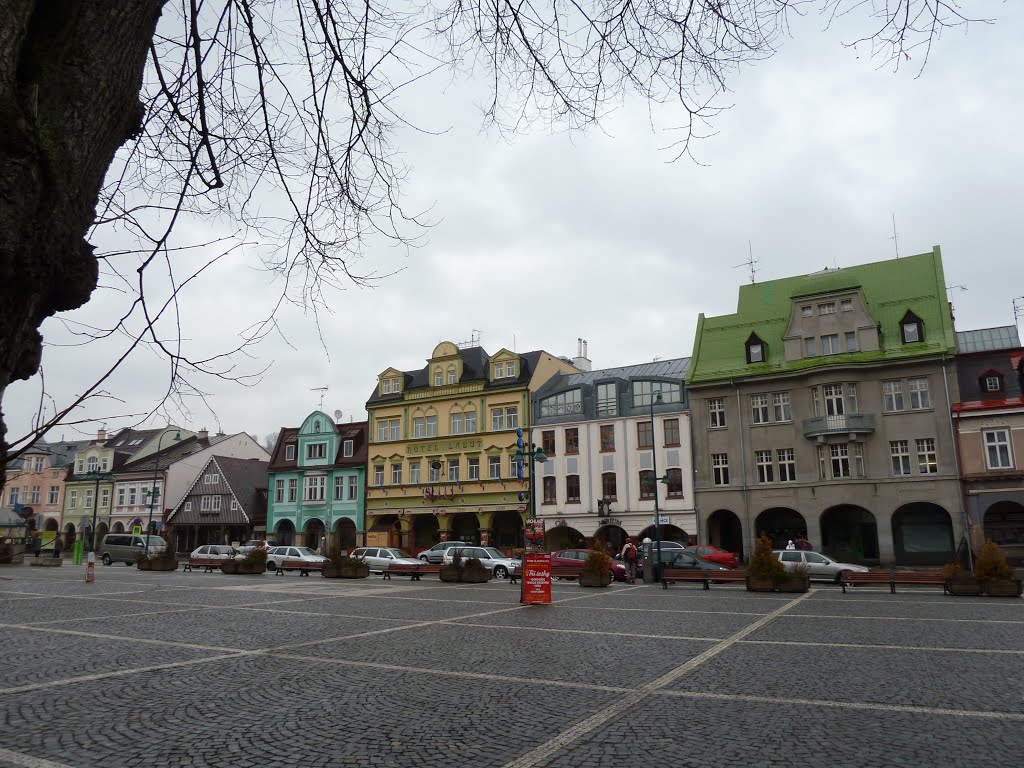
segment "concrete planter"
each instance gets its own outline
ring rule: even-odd
[[[221,569],[223,573],[234,575],[260,575],[266,571],[266,565],[253,564],[237,560],[230,559],[224,561],[221,565]]]
[[[442,567],[438,573],[440,581],[450,583],[484,583],[490,580],[491,576],[490,572],[483,568],[470,568],[464,567],[460,569],[450,565]]]
[[[581,587],[606,587],[610,585],[612,577],[610,572],[593,572],[584,570],[580,572],[579,582]]]
[[[747,591],[760,592],[774,592],[776,588],[776,582],[771,578],[758,576],[748,575],[746,579],[746,587]]]
[[[984,593],[990,596],[1013,597],[1020,597],[1024,591],[1024,586],[1021,579],[1003,579],[999,580],[988,581],[984,583]]]
[[[790,575],[776,582],[776,588],[778,592],[793,593],[804,593],[809,591],[810,583],[809,576],[794,575]]]
[[[346,579],[367,578],[369,575],[369,568],[368,564],[335,566],[327,562],[321,572],[322,576],[326,578],[341,578]]]
[[[945,589],[949,594],[959,596],[977,596],[983,594],[983,585],[975,576],[957,576],[946,580],[945,585]]]
[[[177,559],[163,558],[155,559],[141,560],[137,562],[137,568],[141,571],[175,571],[178,567],[178,563]]]

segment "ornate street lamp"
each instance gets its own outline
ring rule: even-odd
[[[657,471],[656,454],[657,444],[654,417],[654,404],[662,404],[663,400],[660,390],[652,395],[649,405],[652,433],[652,473],[649,483],[654,495],[655,521],[655,529],[656,537],[654,545],[655,549],[655,580],[661,577],[661,538],[660,515],[658,492],[658,483],[668,484],[668,475],[659,478]]]
[[[530,450],[526,450],[523,438],[523,428],[517,428],[517,450],[515,454],[517,479],[523,480],[523,467],[525,459],[530,461],[528,490],[530,503],[530,517],[536,517],[535,476],[535,469],[534,464],[538,462],[543,463],[548,459],[542,448],[538,448],[530,441]],[[525,525],[523,535],[523,576],[520,580],[520,603],[524,602],[524,594],[526,578],[526,548]]]
[[[145,555],[148,557],[154,505],[160,494],[156,484],[158,478],[161,446],[163,438],[170,432],[166,431],[160,435],[157,448],[153,482],[150,492],[149,517],[147,525]],[[171,442],[178,442],[181,440],[180,431],[176,431]]]

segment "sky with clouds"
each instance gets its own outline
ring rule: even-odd
[[[415,123],[443,133],[402,132],[396,142],[410,173],[403,190],[407,210],[428,210],[434,224],[411,253],[370,241],[361,266],[395,274],[374,287],[327,292],[315,312],[286,304],[277,315],[277,328],[235,363],[234,373],[259,373],[245,386],[203,377],[194,381],[206,398],[190,398],[188,412],[171,414],[179,426],[265,435],[298,423],[323,400],[324,410],[359,420],[379,372],[390,366],[407,370],[423,366],[438,340],[467,341],[476,328],[490,353],[504,347],[574,356],[578,337],[586,338],[595,369],[690,354],[698,312],[713,315],[735,311],[738,284],[749,280],[748,250],[753,252],[759,281],[894,257],[893,215],[901,254],[920,253],[940,244],[958,329],[1013,324],[1012,300],[1024,295],[1024,272],[1017,249],[1023,240],[1020,185],[1024,170],[1021,40],[1024,36],[1022,3],[970,2],[970,11],[998,22],[945,33],[922,73],[913,60],[897,72],[841,44],[854,33],[840,23],[825,31],[819,17],[795,18],[776,56],[734,74],[713,134],[694,145],[695,158],[670,162],[671,114],[628,99],[601,127],[583,134],[537,132],[509,139],[481,128],[479,83],[441,79],[420,89],[406,104]],[[183,335],[194,347],[214,354],[238,343],[239,332],[266,314],[278,291],[250,248],[238,249],[217,264],[183,296]],[[118,415],[149,413],[165,394],[169,377],[165,359],[141,349],[107,381],[105,398],[93,400],[69,419],[101,419],[110,430],[139,420]],[[122,340],[68,348],[60,319],[43,325],[46,402],[66,403],[104,371]],[[11,438],[26,432],[39,405],[38,378],[10,386],[3,401]],[[76,321],[101,323],[117,302],[99,293],[90,304],[70,315]],[[98,424],[58,426],[49,439],[88,437]],[[220,233],[225,222],[191,222],[192,229]]]

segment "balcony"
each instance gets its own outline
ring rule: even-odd
[[[810,438],[833,434],[871,434],[875,431],[874,414],[847,414],[815,417],[803,420],[803,429],[805,437]]]

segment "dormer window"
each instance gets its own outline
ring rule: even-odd
[[[900,322],[902,342],[905,344],[922,342],[924,340],[923,333],[923,324],[920,318],[912,312],[908,310]]]
[[[841,310],[844,312],[848,312],[853,311],[853,299],[841,299],[840,304]]]
[[[391,394],[391,379],[385,379],[382,383],[382,394]]]
[[[293,461],[295,458],[295,444],[287,444],[285,447],[285,461]]]
[[[456,383],[457,373],[455,367],[450,367],[447,371],[447,384],[452,385]]]
[[[748,364],[764,363],[766,356],[766,348],[764,343],[757,335],[752,333],[746,342],[746,357]]]
[[[494,366],[494,378],[496,379],[505,378],[505,368],[504,363],[496,363]]]
[[[979,379],[982,391],[986,393],[1000,393],[1003,389],[1003,377],[998,371],[990,369],[982,373]]]
[[[400,379],[392,379],[392,393],[400,393]]]
[[[810,305],[803,305],[801,308],[802,317],[813,317],[813,307]]]
[[[438,387],[443,385],[443,374],[442,369],[438,368],[434,370],[433,380],[433,384]]]
[[[827,302],[818,304],[818,315],[830,315],[836,313],[836,306],[834,302]]]
[[[352,457],[354,453],[354,441],[350,439],[343,441],[343,457],[348,458]]]

